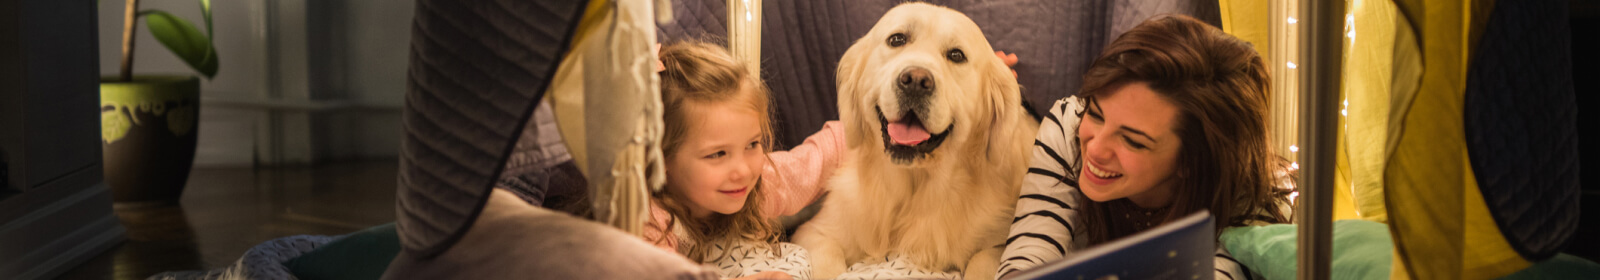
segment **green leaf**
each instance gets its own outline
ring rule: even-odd
[[[216,53],[214,47],[214,40],[211,5],[210,0],[200,0],[202,10],[206,29],[206,35],[208,42],[213,47],[208,50],[206,59],[214,61],[216,60]]]
[[[208,36],[202,33],[189,22],[164,11],[156,10],[148,10],[141,13],[146,17],[147,25],[153,36],[161,43],[195,70],[209,79],[215,75],[218,69],[218,58]]]

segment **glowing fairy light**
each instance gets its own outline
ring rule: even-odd
[[[1353,14],[1347,14],[1345,20],[1346,18],[1345,27],[1346,33],[1346,37],[1352,40],[1352,42],[1356,34],[1354,26],[1354,18]]]
[[[1287,23],[1289,24],[1293,24],[1297,23],[1297,19],[1293,17],[1287,17]]]
[[[746,17],[746,21],[749,22],[753,21],[753,17],[751,12],[749,11],[750,1],[748,0],[743,0],[743,8],[744,6],[746,10],[745,13]]]
[[[1292,62],[1287,62],[1286,66],[1290,69],[1296,69],[1298,65]]]
[[[1291,145],[1289,148],[1290,151],[1293,152],[1298,152],[1299,148],[1295,145]]]

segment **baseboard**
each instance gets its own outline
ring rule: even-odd
[[[59,200],[0,227],[0,249],[0,275],[8,275],[23,279],[50,279],[104,252],[123,241],[125,230],[111,210],[111,195],[108,187],[102,182]]]

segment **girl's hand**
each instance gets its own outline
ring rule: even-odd
[[[1004,63],[1008,68],[1014,67],[1018,62],[1018,58],[1015,53],[1010,54],[1006,54],[1002,51],[996,51],[995,53]],[[1017,73],[1013,69],[1012,71],[1014,78],[1017,77]]]
[[[755,280],[759,279],[761,280],[774,279],[789,280],[793,279],[789,274],[779,271],[765,271],[753,275],[732,279],[735,280]]]

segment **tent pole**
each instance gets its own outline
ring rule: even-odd
[[[1299,69],[1300,120],[1298,141],[1303,151],[1299,154],[1300,174],[1297,188],[1300,193],[1294,220],[1298,227],[1298,279],[1328,279],[1330,271],[1333,197],[1338,123],[1340,77],[1342,62],[1344,11],[1345,2],[1336,0],[1300,0],[1302,24],[1296,26],[1304,36],[1299,37],[1299,51],[1305,63]]]
[[[762,0],[727,0],[728,45],[735,58],[740,60],[750,67],[750,71],[759,75],[760,61],[762,6]]]

